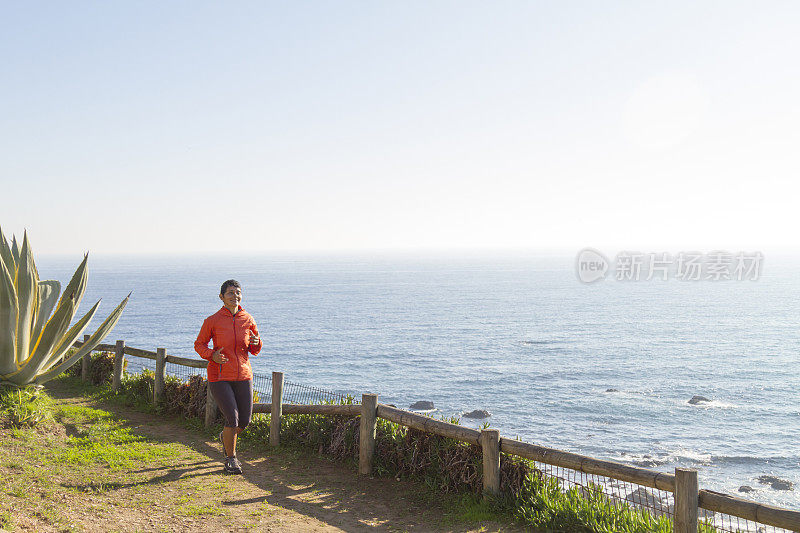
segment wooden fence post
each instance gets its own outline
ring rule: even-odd
[[[204,422],[207,429],[213,425],[216,418],[217,414],[218,407],[214,398],[211,392],[210,386],[211,382],[207,381],[206,394],[206,403],[205,420]]]
[[[372,475],[373,459],[374,454],[377,420],[377,400],[378,396],[374,394],[362,394],[362,400],[360,420],[359,463],[359,474],[366,475]]]
[[[154,382],[154,405],[158,405],[162,399],[165,387],[165,376],[166,354],[165,348],[157,348]]]
[[[118,391],[120,387],[123,368],[124,352],[125,340],[117,340],[116,342],[114,362],[113,377],[112,388],[114,392]]]
[[[674,533],[696,533],[698,530],[698,513],[699,491],[697,470],[693,469],[689,469],[675,468],[675,488],[674,497],[675,501],[674,514]]]
[[[272,372],[272,394],[270,432],[270,444],[277,447],[280,443],[280,428],[282,412],[283,372]]]
[[[495,429],[482,429],[480,439],[483,455],[483,491],[485,495],[498,495],[500,492],[500,461],[499,430]]]
[[[87,352],[82,358],[81,375],[83,381],[88,381],[89,366],[91,359],[91,353]],[[91,336],[85,333],[83,342],[86,344]]]

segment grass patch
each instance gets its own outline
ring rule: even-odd
[[[4,509],[0,511],[0,530],[7,531],[13,531],[14,525],[13,518],[10,511]]]
[[[137,463],[174,454],[169,445],[155,444],[140,436],[134,435],[129,427],[106,411],[80,405],[68,404],[57,404],[43,391],[37,391],[35,396],[29,395],[31,407],[22,406],[22,412],[45,411],[48,422],[57,422],[68,435],[57,435],[63,440],[64,446],[50,447],[53,438],[30,424],[12,429],[9,433],[16,447],[22,448],[25,453],[24,462],[17,457],[5,460],[6,467],[25,471],[32,462],[45,462],[72,466],[97,464],[113,469],[127,468]]]
[[[228,516],[228,511],[215,505],[211,504],[197,505],[199,504],[186,504],[188,505],[182,506],[178,509],[177,514],[181,516]]]
[[[487,521],[508,522],[514,521],[514,516],[506,511],[495,502],[470,494],[452,495],[443,502],[447,510],[443,519],[443,525],[450,526],[454,526],[461,523],[478,523]]]
[[[65,448],[55,451],[53,458],[57,463],[76,465],[100,464],[114,470],[129,468],[142,461],[151,461],[157,458],[167,456],[173,453],[167,446],[155,446],[144,438],[131,434],[131,429],[104,411],[79,406],[65,406],[58,414],[60,421],[66,425],[76,428],[76,434],[68,437]]]

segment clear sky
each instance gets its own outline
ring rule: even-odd
[[[498,248],[548,249],[611,246],[671,251],[687,247],[750,249],[797,245],[797,179],[800,174],[800,2],[470,2],[466,1],[358,2],[78,2],[4,2],[0,8],[0,225],[7,235],[29,229],[36,253],[160,253],[294,250]]]

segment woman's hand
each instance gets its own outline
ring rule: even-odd
[[[258,344],[259,342],[259,338],[255,333],[251,334],[249,344],[252,346],[254,346]]]
[[[227,362],[229,360],[226,356],[221,353],[223,348],[219,348],[215,351],[214,351],[211,357],[211,360],[219,364],[223,364]]]

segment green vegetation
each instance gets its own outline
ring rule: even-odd
[[[587,489],[580,490],[575,488],[564,491],[555,479],[539,475],[533,475],[526,478],[523,488],[517,498],[503,503],[513,509],[514,514],[524,522],[541,528],[579,532],[638,533],[654,532],[663,533],[672,532],[672,521],[665,516],[655,517],[644,510],[634,509],[626,505],[614,504],[599,486],[592,485]]]
[[[0,510],[0,530],[5,531],[13,531],[13,523],[12,516],[10,511],[4,510]]]
[[[182,516],[224,516],[229,513],[224,509],[220,509],[218,506],[210,504],[188,504],[180,508],[179,513]]]
[[[70,327],[86,288],[88,255],[84,257],[60,299],[61,285],[57,280],[40,280],[26,232],[20,249],[14,236],[10,246],[0,229],[0,384],[10,384],[22,387],[31,384],[41,384],[61,374],[83,356],[97,346],[116,325],[128,300],[127,296],[80,349],[68,356],[67,352],[82,334],[98,309],[99,301],[82,317]]]
[[[59,422],[66,422],[80,429],[67,438],[67,448],[53,452],[52,458],[55,462],[70,465],[81,465],[100,464],[112,470],[120,470],[128,468],[142,461],[146,462],[168,454],[168,450],[162,447],[153,446],[143,438],[132,434],[130,428],[123,423],[114,419],[111,414],[105,411],[82,406],[67,405],[60,406],[56,415]]]
[[[13,427],[34,426],[52,419],[53,400],[35,387],[31,386],[23,389],[12,387],[0,387],[0,413]]]
[[[46,454],[50,463],[72,466],[98,464],[115,469],[125,468],[140,460],[149,460],[167,453],[163,450],[144,442],[144,438],[133,435],[128,427],[116,419],[108,412],[79,405],[57,404],[43,391],[32,388],[20,389],[8,387],[0,392],[0,411],[3,423],[16,429],[10,434],[15,438]],[[46,450],[44,446],[40,449],[40,445],[49,439],[45,437],[37,438],[55,423],[66,428],[72,433],[65,438],[68,445],[65,449]]]

